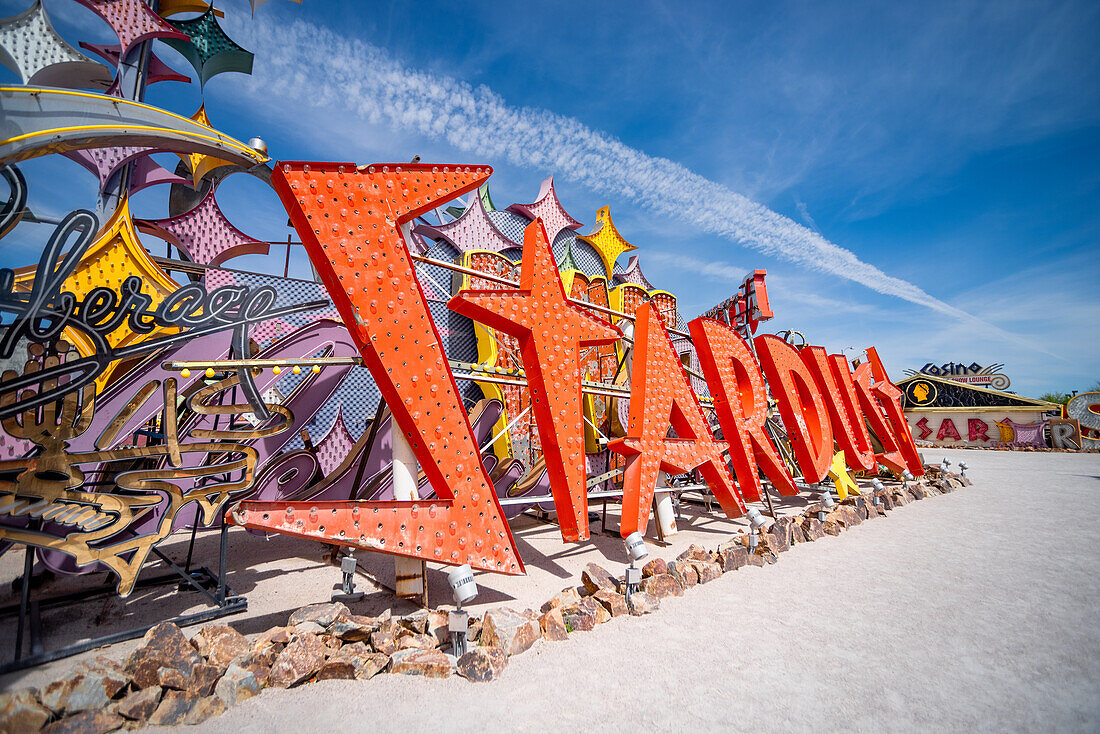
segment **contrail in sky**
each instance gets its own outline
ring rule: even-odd
[[[325,28],[302,21],[280,24],[259,18],[249,23],[233,23],[233,35],[252,48],[263,45],[279,52],[264,54],[254,69],[255,87],[270,98],[274,94],[283,110],[331,107],[350,110],[368,122],[444,140],[455,147],[484,157],[488,163],[500,160],[553,173],[598,191],[634,200],[656,213],[681,220],[701,230],[816,271],[853,281],[881,294],[893,296],[976,325],[1016,342],[1019,338],[938,299],[908,281],[889,275],[811,230],[669,159],[651,156],[577,120],[540,109],[511,106],[501,96],[483,85],[476,87],[453,78],[407,68],[382,49],[359,40],[342,37]]]

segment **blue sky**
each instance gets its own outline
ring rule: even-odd
[[[732,294],[744,271],[767,268],[776,329],[795,328],[832,350],[877,345],[895,379],[927,362],[1001,362],[1021,394],[1088,388],[1100,378],[1098,259],[1100,205],[1100,6],[1095,3],[982,2],[860,3],[782,2],[517,4],[268,2],[251,18],[245,0],[222,2],[229,34],[257,56],[254,75],[222,74],[206,84],[205,99],[213,124],[240,139],[263,136],[274,158],[367,161],[407,160],[416,152],[426,161],[488,163],[496,169],[490,187],[498,206],[533,200],[544,177],[554,173],[563,204],[586,228],[606,203],[623,235],[637,246],[650,281],[677,294],[688,318]],[[285,220],[274,194],[243,176],[233,176],[218,192],[230,220],[252,235],[285,240]],[[94,203],[93,178],[66,160],[27,163],[33,208],[57,212]],[[71,0],[46,0],[55,23],[67,40],[111,41],[107,25]],[[151,86],[148,101],[188,115],[202,100],[198,86],[167,82]],[[154,187],[134,197],[138,215],[163,216],[167,187]],[[26,263],[36,245],[23,232],[0,253],[2,264]],[[160,43],[158,53],[178,71],[191,67]],[[22,11],[25,2],[1,2],[3,16]],[[281,254],[247,264],[274,269]]]

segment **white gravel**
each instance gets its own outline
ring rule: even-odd
[[[439,681],[384,675],[367,682],[329,681],[286,691],[268,691],[200,728],[210,731],[256,732],[401,731],[733,731],[1096,731],[1100,725],[1100,626],[1097,622],[1100,542],[1094,495],[1100,488],[1100,455],[947,451],[926,456],[967,460],[975,486],[909,505],[836,537],[794,548],[771,567],[742,569],[666,604],[652,617],[619,619],[560,643],[541,643],[512,661],[500,682],[475,685],[458,678]]]

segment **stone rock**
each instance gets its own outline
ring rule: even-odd
[[[840,508],[840,515],[846,527],[850,528],[858,525],[862,523],[863,519],[854,507],[845,505]]]
[[[203,659],[175,624],[169,622],[165,622],[155,626],[146,632],[143,639],[143,645],[130,654],[124,669],[131,676],[136,689],[159,684],[158,670],[166,667],[178,670],[185,675],[189,675],[195,666],[203,663]]]
[[[469,623],[467,635],[467,641],[470,643],[475,643],[479,641],[483,623],[481,617],[471,617]]]
[[[660,600],[656,597],[644,592],[637,592],[631,594],[628,604],[631,615],[639,616],[657,611],[660,605]]]
[[[50,734],[104,734],[118,729],[126,724],[126,720],[119,715],[100,710],[95,711],[86,711],[50,724],[40,731]]]
[[[434,638],[437,646],[448,644],[450,639],[449,624],[449,613],[441,611],[431,611],[428,615],[427,629],[426,633]]]
[[[335,679],[344,679],[348,680],[355,679],[356,675],[355,667],[351,662],[339,660],[335,661],[331,659],[324,663],[315,675],[316,681]]]
[[[909,486],[909,493],[917,500],[924,499],[927,494],[925,490],[920,483],[911,483]]]
[[[699,581],[698,572],[688,564],[680,561],[675,561],[668,564],[668,571],[685,591],[696,585]]]
[[[667,564],[665,560],[661,558],[654,558],[646,563],[642,569],[642,574],[643,578],[646,578],[659,575],[667,574]]]
[[[35,732],[42,728],[51,717],[51,712],[39,702],[34,689],[28,688],[0,694],[0,732],[15,734],[21,732]]]
[[[262,687],[262,683],[251,670],[232,662],[224,674],[217,682],[214,688],[214,695],[219,698],[228,706],[233,706],[258,694]]]
[[[611,614],[603,605],[596,601],[594,597],[589,597],[587,601],[595,611],[596,615],[596,625],[607,623],[612,618]]]
[[[728,543],[719,547],[718,552],[719,559],[723,573],[736,570],[748,564],[748,558],[749,554],[747,549],[739,544]]]
[[[470,650],[458,659],[456,665],[457,674],[473,682],[490,682],[500,677],[508,662],[508,655],[499,647],[477,647]]]
[[[327,631],[325,627],[313,621],[304,621],[293,625],[290,629],[292,638],[299,635],[308,634],[319,635]]]
[[[808,542],[806,535],[800,522],[792,522],[790,527],[792,536],[792,544],[803,543]]]
[[[369,679],[383,670],[389,662],[389,655],[373,652],[362,641],[345,645],[329,659],[328,663],[347,663],[352,666],[355,678],[363,680]]]
[[[541,635],[541,630],[538,622],[507,608],[502,607],[485,612],[479,644],[482,646],[500,647],[509,655],[519,654],[529,649]]]
[[[586,597],[586,598],[574,604],[567,605],[560,608],[564,623],[568,632],[587,631],[592,631],[599,622],[599,616],[596,609],[603,609],[599,604]]]
[[[214,685],[220,676],[222,671],[216,666],[207,663],[203,663],[193,667],[189,674],[185,675],[175,668],[161,668],[158,672],[158,682],[162,687],[193,693],[200,697],[208,696],[213,691]]]
[[[676,559],[678,561],[700,561],[713,562],[713,556],[702,547],[696,544],[691,544],[688,548],[679,554]]]
[[[595,563],[587,563],[581,577],[582,583],[589,594],[593,594],[597,591],[602,590],[618,591],[618,582],[607,570]]]
[[[272,667],[267,685],[284,688],[289,687],[308,679],[320,668],[324,661],[329,648],[316,635],[303,635],[291,641],[279,655]]]
[[[274,645],[265,649],[251,652],[238,658],[231,664],[251,672],[261,687],[267,683],[271,668],[281,651],[276,651]]]
[[[560,607],[555,607],[548,610],[540,616],[539,621],[542,637],[547,640],[552,641],[563,641],[568,639],[568,632],[564,618]]]
[[[396,641],[397,649],[419,649],[423,650],[432,649],[438,645],[435,637],[420,633],[405,631],[403,634],[399,635]]]
[[[389,658],[390,673],[409,675],[418,675],[433,678],[445,678],[450,676],[454,671],[455,664],[452,658],[437,649],[427,650],[408,649],[395,652]]]
[[[808,516],[803,521],[801,525],[808,542],[812,542],[824,537],[825,533],[822,523],[816,517]]]
[[[232,661],[241,655],[250,651],[251,645],[246,637],[228,625],[207,625],[191,638],[191,643],[206,660],[210,664],[216,666],[220,671],[224,671]]]
[[[252,642],[252,650],[263,650],[272,647],[280,648],[291,641],[290,627],[275,627],[262,633]]]
[[[102,709],[130,683],[130,677],[124,673],[116,673],[107,669],[93,670],[82,667],[62,678],[52,682],[42,689],[41,700],[44,705],[59,715],[66,715],[88,710]]]
[[[541,610],[544,613],[551,609],[579,602],[581,598],[574,587],[570,587],[563,590],[554,597],[542,605]]]
[[[611,617],[625,616],[629,613],[626,605],[626,601],[623,595],[604,589],[597,592],[591,596],[608,611]]]
[[[161,699],[163,690],[158,686],[154,686],[135,691],[126,696],[118,702],[117,712],[125,718],[135,721],[142,722],[148,719],[156,709]]]
[[[755,553],[747,553],[747,565],[752,566],[763,567],[765,564],[765,558],[761,554]]]
[[[722,573],[722,569],[718,564],[711,561],[691,561],[690,565],[695,571],[701,584],[706,584],[721,577]]]
[[[838,536],[845,528],[841,517],[835,512],[827,514],[824,523],[822,523],[822,529],[826,535]]]
[[[327,633],[325,633],[318,636],[329,650],[329,654],[339,649],[344,642],[334,635]]]
[[[428,620],[428,609],[421,609],[399,619],[398,624],[403,628],[413,632],[422,634],[426,633]]]
[[[199,699],[196,695],[180,691],[169,690],[165,692],[162,700],[147,722],[151,725],[171,726],[184,723],[186,717]]]
[[[378,629],[371,634],[370,639],[371,645],[377,652],[389,655],[398,650],[394,632],[390,629]]]
[[[643,578],[639,587],[641,591],[660,599],[676,596],[677,597],[683,596],[684,592],[681,586],[671,574],[666,573]]]
[[[334,622],[340,615],[349,615],[350,611],[347,606],[339,602],[328,602],[308,605],[297,610],[290,615],[287,626],[292,627],[303,622],[313,622],[325,628]]]
[[[770,534],[774,540],[774,545],[771,549],[776,553],[780,553],[788,551],[792,545],[791,524],[789,518],[780,518],[771,529]]]
[[[228,707],[224,700],[216,696],[210,696],[201,699],[196,702],[189,713],[184,718],[183,723],[190,725],[197,725],[211,718],[219,716],[225,712]]]

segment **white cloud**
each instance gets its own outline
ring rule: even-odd
[[[813,231],[669,159],[651,156],[579,121],[541,109],[512,106],[485,85],[474,86],[449,77],[409,69],[377,47],[299,20],[283,25],[261,18],[249,23],[232,23],[233,36],[249,48],[278,48],[278,54],[261,54],[249,88],[258,101],[266,101],[285,115],[299,115],[303,108],[348,110],[366,122],[437,139],[490,161],[499,160],[550,172],[606,194],[630,198],[658,214],[685,221],[699,229],[820,273],[856,282],[876,292],[921,305],[1018,344],[1022,340],[931,295],[914,284],[888,274]],[[708,278],[716,266],[708,264]]]

